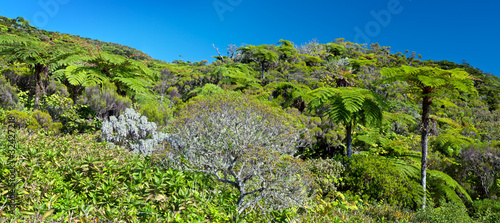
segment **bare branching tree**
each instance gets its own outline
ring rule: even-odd
[[[164,160],[164,164],[174,168],[210,174],[218,181],[234,186],[240,192],[236,203],[239,214],[243,214],[255,208],[259,208],[265,211],[276,210],[303,205],[309,196],[308,186],[311,182],[305,166],[301,160],[293,156],[296,152],[296,147],[300,141],[303,128],[297,118],[279,108],[274,108],[260,101],[252,99],[244,95],[225,93],[226,94],[211,95],[210,98],[202,97],[196,98],[183,109],[173,130],[185,143],[185,147],[170,148],[165,154],[169,158]]]

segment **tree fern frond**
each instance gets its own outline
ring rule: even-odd
[[[456,192],[458,192],[464,196],[467,201],[472,202],[471,198],[467,192],[460,184],[447,174],[440,171],[434,170],[429,170],[428,172],[431,182],[437,181],[441,182],[441,186],[437,189],[439,189],[446,193],[447,199],[449,199],[456,200],[456,199],[457,198],[452,195],[457,195]]]
[[[117,81],[122,83],[130,89],[136,93],[143,93],[148,92],[151,90],[148,88],[146,88],[152,84],[148,82],[140,79],[134,78],[119,77],[115,77],[114,79],[113,77],[113,81]]]

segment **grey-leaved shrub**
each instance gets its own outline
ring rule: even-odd
[[[180,116],[175,119],[170,126],[172,132],[186,143],[184,147],[171,146],[159,151],[166,157],[160,160],[160,164],[170,168],[204,173],[211,176],[217,181],[230,185],[238,190],[236,205],[238,215],[243,215],[256,208],[265,211],[278,211],[293,207],[301,207],[306,206],[312,192],[309,186],[313,183],[304,161],[294,156],[302,142],[301,136],[307,131],[295,113],[288,113],[280,108],[272,106],[263,101],[238,93],[223,92],[197,96],[189,101],[179,112]]]
[[[156,123],[148,121],[146,116],[142,116],[132,108],[127,108],[124,113],[117,118],[115,116],[111,116],[108,121],[103,121],[101,129],[101,138],[107,141],[109,144],[113,145],[121,146],[128,149],[129,151],[145,155],[149,155],[161,146],[168,145],[180,145],[182,144],[174,137],[166,133],[157,132],[157,127]]]

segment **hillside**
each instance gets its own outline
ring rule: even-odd
[[[466,63],[423,60],[415,52],[393,53],[390,48],[376,43],[367,46],[339,39],[325,45],[314,41],[300,46],[284,39],[269,45],[228,46],[226,57],[218,49],[213,63],[175,61],[171,63],[156,60],[136,49],[118,44],[37,29],[22,18],[11,19],[0,16],[0,135],[1,202],[0,218],[30,221],[89,221],[246,222],[495,222],[500,215],[500,79]]]

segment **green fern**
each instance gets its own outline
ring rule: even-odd
[[[439,201],[443,199],[457,203],[463,204],[463,200],[471,202],[473,201],[467,192],[460,184],[447,174],[440,171],[434,170],[429,170],[428,175],[430,179],[431,184],[430,191],[434,194],[434,198]],[[461,197],[457,194],[461,194],[465,199],[460,198]]]
[[[265,90],[269,92],[269,95],[271,95],[271,91],[275,99],[280,97],[284,100],[281,103],[282,108],[286,108],[291,106],[295,103],[300,102],[308,103],[311,99],[308,93],[312,90],[306,85],[297,83],[287,82],[274,82],[267,85]]]
[[[309,97],[313,98],[310,104],[310,110],[312,111],[325,106],[330,107],[327,111],[326,115],[333,121],[337,123],[351,124],[356,123],[358,120],[368,125],[380,126],[383,117],[381,109],[378,105],[379,99],[374,93],[366,89],[346,87],[347,88],[320,88],[309,92]]]
[[[425,209],[426,172],[428,148],[429,118],[431,107],[433,103],[433,99],[452,94],[458,95],[459,92],[470,94],[477,95],[477,91],[474,87],[474,83],[475,77],[460,69],[447,70],[431,67],[417,67],[403,66],[399,68],[382,68],[381,74],[387,78],[380,83],[393,83],[397,81],[404,81],[410,85],[410,91],[422,99],[422,121],[421,134],[422,156],[422,182],[424,193],[422,209]]]
[[[242,64],[225,64],[216,67],[211,73],[212,78],[213,78],[215,83],[228,84],[238,86],[237,88],[240,90],[250,87],[261,88],[261,85],[259,84],[260,80],[256,79],[253,75],[254,70],[246,65]]]
[[[342,123],[346,128],[346,145],[349,158],[352,154],[351,141],[352,128],[358,124],[363,124],[369,126],[373,126],[380,127],[382,122],[383,117],[381,108],[379,106],[380,102],[379,97],[369,90],[358,88],[344,87],[346,88],[319,88],[308,93],[312,100],[309,105],[309,111],[322,115],[326,115],[333,123]]]

